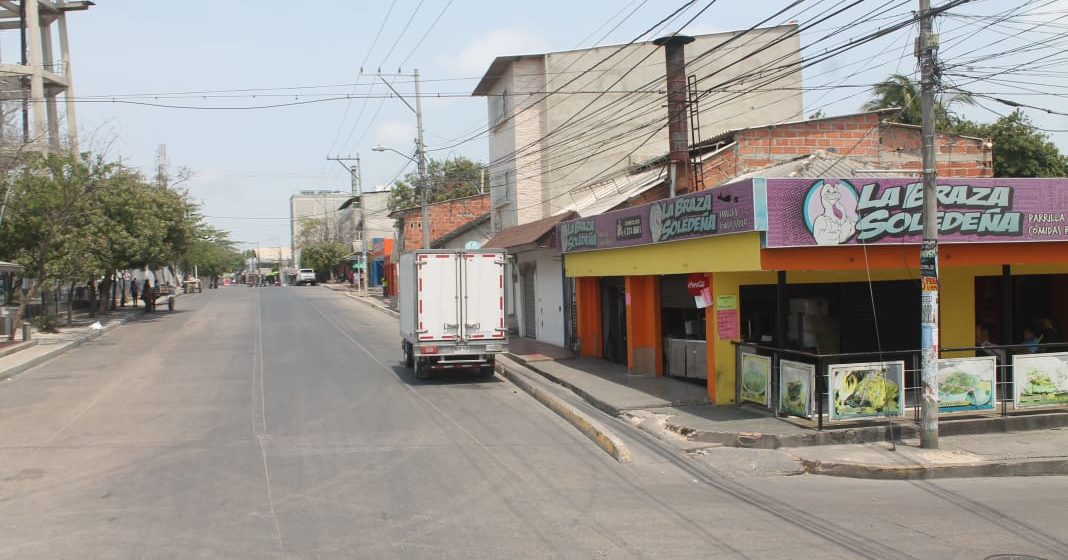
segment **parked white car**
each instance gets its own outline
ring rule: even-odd
[[[299,269],[296,276],[296,285],[303,285],[307,284],[316,285],[317,283],[316,275],[314,269]]]

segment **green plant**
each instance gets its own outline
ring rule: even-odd
[[[39,332],[54,333],[58,333],[59,318],[53,314],[43,314],[45,315],[40,315],[33,319],[33,324]]]

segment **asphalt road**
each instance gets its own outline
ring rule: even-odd
[[[420,383],[402,366],[395,320],[323,287],[259,288],[232,287],[179,298],[178,310],[129,324],[0,386],[0,558],[825,558],[982,558],[1002,552],[1068,559],[1068,477],[952,480],[929,483],[745,474],[742,463],[760,461],[760,455],[687,457],[608,417],[630,446],[635,461],[621,466],[545,408],[506,382],[459,374]]]

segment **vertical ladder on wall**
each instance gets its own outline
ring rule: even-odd
[[[690,74],[687,79],[688,105],[690,122],[691,148],[697,146],[701,138],[699,112],[699,95],[696,75]],[[700,156],[693,155],[691,150],[691,165],[693,168],[693,187],[695,191],[704,190],[705,186],[703,178],[703,166]]]

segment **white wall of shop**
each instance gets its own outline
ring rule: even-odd
[[[540,341],[559,346],[565,346],[565,318],[563,310],[563,283],[562,260],[555,250],[542,249],[519,254],[517,258],[518,268],[532,263],[535,267],[534,278],[535,322],[536,329],[533,337]],[[520,281],[516,289],[515,307],[520,335],[529,337],[531,333],[526,332],[523,299],[527,296]]]

